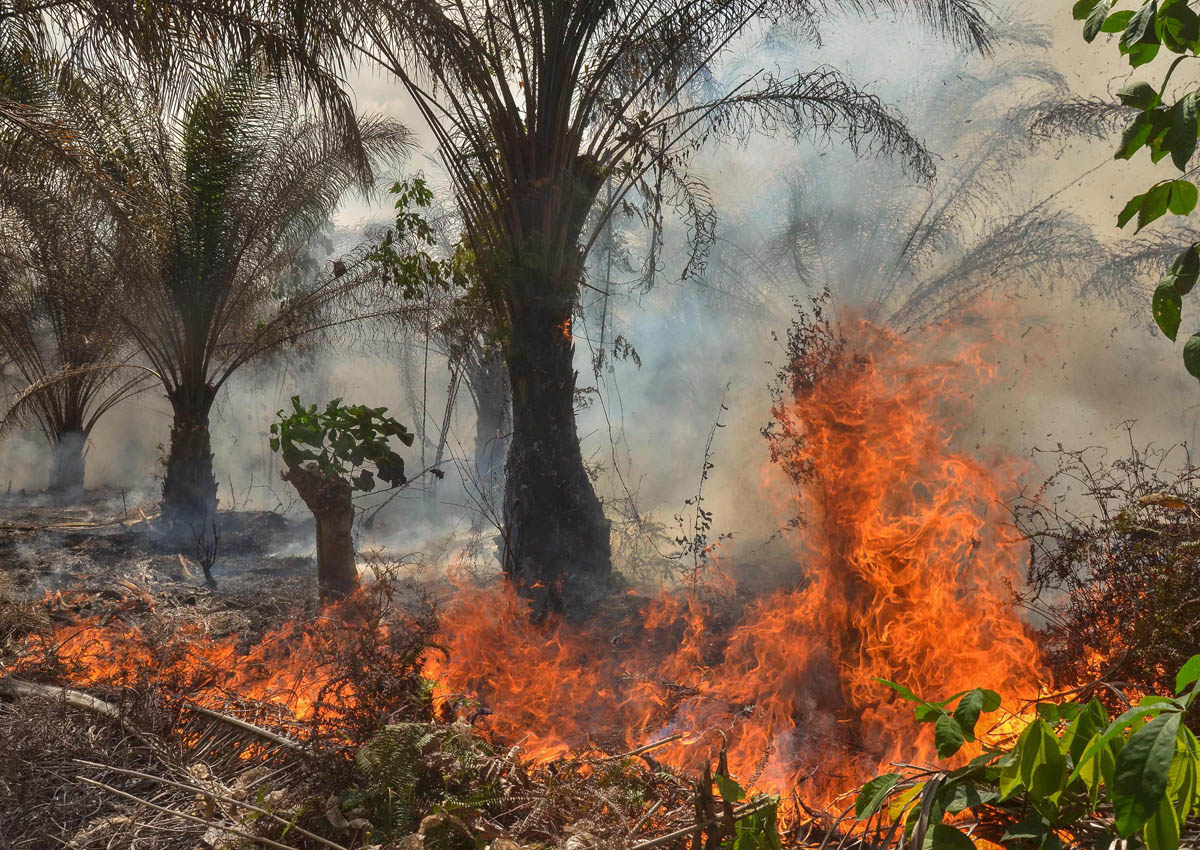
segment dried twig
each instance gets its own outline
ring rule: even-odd
[[[191,703],[184,703],[188,709],[232,726],[297,753],[305,752],[304,746],[298,742],[241,719],[228,715]]]
[[[647,850],[667,844],[675,840],[692,835],[698,829],[703,829],[720,823],[726,816],[722,815],[703,822],[694,823],[669,833],[633,846],[629,850]],[[773,804],[770,799],[762,799],[745,804],[733,810],[733,818],[738,819]]]
[[[115,767],[81,759],[75,759],[76,763],[103,770],[145,779],[199,794],[226,803],[242,807],[268,817],[302,835],[320,843],[334,850],[347,850],[343,846],[321,836],[311,832],[272,812],[242,800],[216,793],[198,786],[190,785],[139,771]]]
[[[223,831],[247,840],[281,850],[300,850],[294,846],[281,843],[268,838],[253,835],[224,824],[218,823],[193,815],[155,804],[106,784],[82,775],[78,775],[77,779],[88,784],[95,786],[133,802],[147,807],[158,812],[203,825],[207,827],[214,827]],[[340,847],[339,850],[348,850],[348,848]]]

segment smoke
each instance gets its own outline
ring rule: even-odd
[[[694,165],[713,193],[719,217],[719,240],[700,279],[680,280],[687,232],[678,221],[669,229],[656,285],[647,291],[639,269],[617,270],[610,282],[594,263],[588,282],[613,292],[607,300],[586,289],[583,320],[576,323],[577,365],[588,406],[579,413],[585,458],[596,467],[598,489],[615,506],[633,499],[640,516],[661,523],[665,551],[678,530],[673,516],[703,487],[706,509],[714,511],[713,534],[732,530],[749,550],[770,536],[780,519],[763,510],[760,490],[767,448],[758,431],[770,416],[770,383],[784,353],[778,342],[801,303],[827,285],[845,307],[858,307],[876,280],[818,270],[807,282],[769,256],[768,246],[787,228],[792,187],[803,181],[834,232],[875,197],[932,190],[915,189],[898,162],[872,157],[857,161],[838,140],[802,142],[752,136],[742,145],[705,150]],[[1020,333],[993,348],[1001,380],[979,391],[977,413],[966,438],[1031,459],[1036,478],[1037,448],[1125,445],[1121,422],[1136,418],[1138,439],[1166,444],[1196,438],[1195,385],[1182,369],[1178,349],[1149,329],[1145,311],[1132,316],[1113,305],[1076,296],[1081,281],[1057,268],[1031,274],[1038,281],[993,280],[994,289]],[[963,57],[909,20],[850,18],[826,29],[821,44],[780,40],[746,51],[740,63],[786,70],[832,65],[900,109],[934,152],[942,180],[950,180],[974,153],[967,140],[987,135],[975,128],[1001,126],[1012,109],[1064,84],[1076,95],[1106,95],[1124,76],[1108,45],[1084,45],[1067,9],[1024,0],[1005,12],[1021,32],[1041,24],[1044,49],[1026,43],[1013,55]],[[412,472],[431,462],[449,384],[444,358],[411,348],[395,329],[379,327],[364,344],[317,346],[300,367],[285,354],[238,374],[220,395],[213,416],[213,442],[221,505],[250,509],[297,511],[295,496],[278,478],[279,466],[265,443],[270,421],[293,393],[318,404],[334,397],[382,407],[431,438],[405,455]],[[1057,208],[1076,212],[1100,240],[1122,240],[1112,221],[1125,196],[1137,192],[1147,170],[1124,162],[1099,166],[1112,158],[1108,141],[1033,148],[986,202],[975,204],[956,226],[955,237],[966,241],[1018,207],[1053,195]],[[413,553],[470,528],[474,491],[456,472],[471,465],[475,412],[461,390],[447,431],[446,477],[431,498],[409,491],[391,501],[363,538],[371,546]],[[156,497],[170,418],[163,398],[153,389],[108,414],[90,437],[87,458],[88,487]],[[44,488],[49,455],[37,434],[23,434],[0,443],[0,487]],[[1021,78],[964,115],[951,108],[958,92],[1017,60],[1044,62],[1063,79]],[[392,81],[380,73],[363,72],[353,80],[360,109],[398,115],[420,131],[420,120]],[[386,201],[344,203],[335,221],[361,235],[350,223],[387,217]],[[615,226],[635,257],[644,252],[646,235],[627,221]],[[443,186],[427,135],[424,156],[412,165]],[[718,417],[708,478],[703,481],[706,441]],[[842,253],[857,251],[862,238],[847,231]],[[598,376],[592,368],[599,351],[606,353]],[[392,493],[362,500],[376,506]]]

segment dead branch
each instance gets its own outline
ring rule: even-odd
[[[87,766],[156,782],[198,794],[204,797],[244,808],[265,816],[297,832],[334,850],[348,850],[343,846],[307,830],[272,812],[242,800],[213,792],[197,786],[179,782],[139,771],[115,767],[81,759],[74,759],[77,763]]]
[[[200,817],[155,804],[106,784],[79,774],[76,779],[97,787],[133,802],[147,807],[158,812],[200,824],[209,827],[215,827],[223,831],[247,840],[281,850],[300,850],[294,846],[281,843],[268,838],[253,835],[224,824],[215,823]],[[344,847],[339,850],[348,850]]]
[[[306,752],[304,746],[296,741],[268,730],[244,720],[190,703],[185,703],[186,707],[209,718],[219,721],[290,750],[296,753]]]
[[[129,733],[149,746],[154,746],[146,734],[124,716],[120,710],[112,704],[86,693],[57,686],[39,684],[13,678],[0,679],[0,696],[15,699],[27,697],[39,697],[54,700],[59,700],[67,704],[116,721]]]

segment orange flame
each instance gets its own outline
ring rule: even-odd
[[[541,763],[593,748],[612,753],[672,737],[651,754],[662,763],[693,770],[725,745],[732,774],[756,790],[799,796],[823,806],[893,761],[933,759],[929,733],[918,729],[910,709],[873,678],[893,679],[935,699],[981,685],[1018,699],[1036,695],[1045,683],[1036,646],[1012,605],[1010,588],[1019,579],[1024,547],[1007,525],[1002,499],[1016,470],[1008,461],[980,459],[958,447],[974,391],[991,374],[979,345],[949,357],[938,354],[939,339],[922,346],[859,322],[850,328],[849,355],[835,361],[818,382],[805,383],[778,404],[774,415],[785,433],[783,467],[805,471],[800,487],[771,464],[764,472],[764,489],[787,519],[800,509],[805,522],[788,524],[795,569],[778,591],[743,605],[735,618],[715,587],[655,598],[621,597],[625,609],[585,624],[531,623],[526,605],[513,591],[461,587],[441,615],[442,652],[430,653],[424,668],[442,708],[486,707],[490,734]],[[317,702],[354,706],[357,694],[336,688],[319,649],[330,634],[318,628],[285,626],[248,652],[185,627],[165,648],[121,624],[86,623],[59,630],[46,650],[74,664],[78,684],[135,684],[149,660],[186,681],[190,700],[209,706],[238,696],[275,705],[301,722],[313,716]]]
[[[524,607],[511,592],[464,591],[443,618],[448,654],[427,667],[442,700],[465,694],[477,698],[492,711],[491,731],[539,761],[618,740],[630,748],[678,732],[682,739],[654,751],[659,761],[693,769],[725,741],[732,773],[766,792],[799,794],[822,805],[894,760],[928,760],[934,756],[928,733],[917,729],[910,705],[896,701],[874,677],[898,681],[932,698],[982,685],[1013,697],[1032,697],[1044,683],[1035,644],[1012,606],[1011,584],[1019,580],[1024,547],[1007,526],[1002,500],[1013,465],[979,460],[956,448],[957,428],[976,386],[989,372],[978,348],[946,359],[864,323],[854,326],[851,347],[869,353],[843,359],[827,376],[780,403],[774,414],[795,437],[785,464],[810,471],[800,494],[772,470],[767,485],[793,512],[799,497],[806,522],[789,534],[798,565],[791,587],[754,602],[731,629],[718,626],[718,606],[665,595],[647,606],[632,640],[610,626],[530,625]]]

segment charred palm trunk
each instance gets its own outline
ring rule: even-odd
[[[468,366],[468,378],[476,405],[477,418],[474,453],[475,471],[483,495],[494,505],[499,505],[504,487],[504,462],[512,426],[508,384],[505,362],[499,350],[494,350]]]
[[[545,299],[513,320],[506,358],[511,383],[513,428],[508,457],[504,510],[505,530],[502,540],[505,570],[520,590],[535,602],[535,618],[554,610],[576,615],[585,613],[598,596],[610,589],[611,573],[610,528],[584,465],[575,420],[574,407],[576,376],[573,364],[574,345],[570,334],[571,303],[562,299]]]
[[[358,575],[352,535],[353,515],[352,490],[350,484],[341,478],[325,476],[313,465],[289,468],[282,477],[291,483],[314,516],[316,536],[316,557],[319,592],[323,602],[341,599],[353,594],[358,587]]]
[[[163,516],[169,529],[178,536],[201,535],[214,522],[217,506],[217,485],[213,470],[213,457],[209,427],[209,416],[215,392],[211,386],[191,387],[183,385],[167,394],[173,409],[173,421],[166,472],[163,487]]]
[[[86,436],[80,426],[64,430],[54,435],[49,476],[49,489],[52,494],[61,497],[77,495],[84,490]]]

